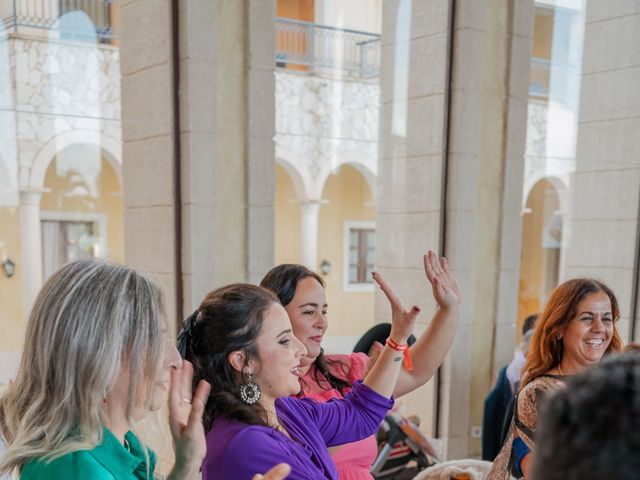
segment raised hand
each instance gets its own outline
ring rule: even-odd
[[[173,469],[168,478],[172,480],[197,478],[198,473],[206,453],[206,441],[202,418],[211,387],[206,381],[199,381],[195,394],[192,394],[192,385],[194,373],[192,363],[184,361],[181,368],[173,371],[169,399],[169,422],[174,444],[176,456],[176,462]]]
[[[395,294],[390,286],[384,279],[381,274],[377,272],[373,272],[373,279],[378,284],[390,303],[392,311],[392,326],[390,336],[391,339],[402,344],[404,344],[413,331],[417,315],[420,311],[419,307],[415,305],[409,310],[405,310],[400,300]]]
[[[258,474],[253,477],[253,480],[283,480],[288,476],[291,471],[291,467],[288,465],[283,463],[275,466],[264,475]]]
[[[430,250],[423,256],[424,267],[427,277],[432,286],[433,296],[440,308],[445,309],[459,304],[461,298],[459,286],[456,279],[449,270],[448,263],[444,257],[440,257],[434,252]]]

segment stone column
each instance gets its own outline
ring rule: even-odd
[[[530,54],[534,15],[533,0],[500,1],[483,2],[464,1],[456,3],[452,60],[451,99],[448,166],[446,251],[459,276],[464,293],[459,334],[453,346],[449,370],[445,369],[442,388],[442,432],[448,436],[448,457],[478,456],[481,452],[480,436],[484,399],[492,387],[497,371],[511,359],[515,345],[521,234],[521,207],[528,96]]]
[[[240,281],[258,282],[274,262],[273,230],[274,178],[275,163],[273,139],[275,131],[274,36],[275,3],[254,0],[191,0],[187,2],[163,2],[158,9],[155,0],[122,1],[122,48],[123,157],[125,216],[125,256],[127,263],[149,273],[164,286],[168,296],[168,311],[175,322],[192,311],[207,292],[220,285]],[[174,3],[178,5],[178,84],[174,84],[173,21],[171,7]],[[177,205],[175,143],[180,142],[179,164],[181,196]],[[178,119],[173,108],[173,94],[179,90]],[[175,317],[177,295],[182,297],[183,311]],[[179,216],[181,235],[176,235],[175,220]],[[179,139],[173,127],[177,119],[180,125]]]
[[[380,160],[379,164],[376,233],[376,267],[385,277],[406,305],[419,304],[423,313],[419,314],[416,335],[425,330],[435,309],[425,277],[421,257],[428,248],[438,250],[439,242],[445,119],[446,115],[446,78],[449,0],[417,1],[385,0],[382,4],[383,11],[381,69]],[[427,385],[402,398],[408,412],[420,414],[422,427],[435,434],[434,382],[430,381]],[[377,322],[389,322],[389,305],[383,294],[376,289],[375,302],[375,317]]]
[[[20,225],[22,242],[21,247],[21,261],[23,289],[23,310],[25,317],[29,316],[33,302],[43,284],[42,244],[40,216],[40,201],[45,189],[22,189],[19,194],[20,200]]]
[[[317,257],[318,230],[319,216],[319,210],[322,203],[316,199],[300,203],[301,217],[301,257],[302,263],[310,269],[314,271],[318,270]]]
[[[491,387],[494,362],[501,365],[512,355],[517,307],[521,196],[531,30],[533,22],[533,1],[439,1],[423,2],[383,2],[381,154],[377,252],[379,269],[384,273],[406,304],[417,303],[424,307],[419,329],[425,328],[435,308],[421,267],[421,255],[426,248],[437,248],[444,233],[444,250],[459,280],[463,293],[459,329],[450,356],[441,370],[438,425],[434,425],[435,399],[429,384],[408,396],[408,408],[421,414],[425,423],[445,438],[447,459],[479,455],[480,439],[471,438],[472,427],[481,425],[483,399]],[[376,295],[376,318],[381,321],[388,316],[388,307],[381,294]],[[446,232],[440,232],[441,209],[445,209]],[[447,184],[442,184],[444,162],[447,166]],[[453,62],[451,79],[447,76],[449,60]],[[446,187],[446,203],[442,205],[442,189]],[[448,156],[443,157],[448,143]]]
[[[640,193],[640,108],[640,57],[638,48],[638,33],[640,29],[640,0],[613,3],[602,0],[588,0],[586,7],[586,16],[580,108],[575,172],[571,181],[569,225],[570,236],[567,240],[562,268],[563,276],[562,280],[578,276],[597,277],[613,289],[619,301],[622,318],[617,326],[625,342],[633,339],[629,338],[632,303],[638,292],[632,292],[634,259],[638,224],[638,201]]]
[[[246,146],[247,150],[246,164],[248,184],[247,199],[248,208],[247,227],[247,281],[258,284],[262,278],[273,265],[275,260],[275,223],[274,214],[275,192],[275,144],[273,139],[275,135],[275,45],[274,37],[276,1],[245,0],[245,34],[247,39],[246,78],[246,91],[245,96],[247,104]]]

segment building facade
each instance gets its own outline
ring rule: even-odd
[[[326,347],[345,352],[369,325],[390,319],[387,302],[366,280],[372,268],[382,272],[405,302],[423,306],[417,330],[425,329],[435,309],[420,261],[425,249],[434,248],[448,257],[463,290],[460,323],[454,346],[436,378],[404,399],[406,412],[420,414],[424,430],[443,439],[447,459],[479,455],[483,401],[500,367],[510,360],[523,316],[542,309],[551,290],[561,281],[578,275],[600,277],[617,293],[623,313],[618,325],[624,341],[637,340],[638,309],[640,185],[640,62],[637,33],[640,29],[640,1],[570,0],[405,0],[341,2],[330,0],[192,0],[185,2],[134,0],[84,2],[89,8],[41,0],[35,12],[27,11],[35,2],[1,2],[0,77],[0,306],[2,382],[8,381],[19,357],[26,314],[43,279],[62,262],[87,254],[120,260],[152,276],[165,289],[170,319],[177,325],[211,288],[234,281],[257,282],[275,262],[305,263],[325,276],[331,313]]]

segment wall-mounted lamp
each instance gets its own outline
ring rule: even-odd
[[[0,264],[6,277],[10,278],[14,275],[15,271],[15,264],[8,256],[5,242],[0,241]]]
[[[331,264],[328,260],[324,259],[321,263],[320,266],[320,270],[323,276],[324,274],[325,276],[329,274],[331,270]]]
[[[15,271],[15,264],[10,258],[6,258],[2,263],[2,268],[4,273],[7,278],[11,278],[14,275]]]

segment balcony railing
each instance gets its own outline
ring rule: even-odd
[[[316,24],[308,22],[279,18],[276,21],[275,41],[276,45],[276,63],[279,67],[302,71],[309,74],[326,73],[337,73],[356,78],[373,78],[379,76],[380,62],[380,35],[371,33]]]
[[[531,99],[545,102],[551,101],[564,104],[577,102],[579,91],[581,68],[581,64],[565,62],[563,63],[554,62],[544,58],[532,57],[530,65],[529,96]]]
[[[117,8],[117,0],[0,0],[0,21],[6,32],[15,33],[42,30],[57,31],[61,38],[77,40],[91,40],[95,38],[102,42],[109,42],[117,37],[113,27],[114,8]]]
[[[548,98],[549,94],[550,80],[550,73],[551,63],[549,59],[535,57],[531,57],[530,72],[529,95],[536,98]]]

